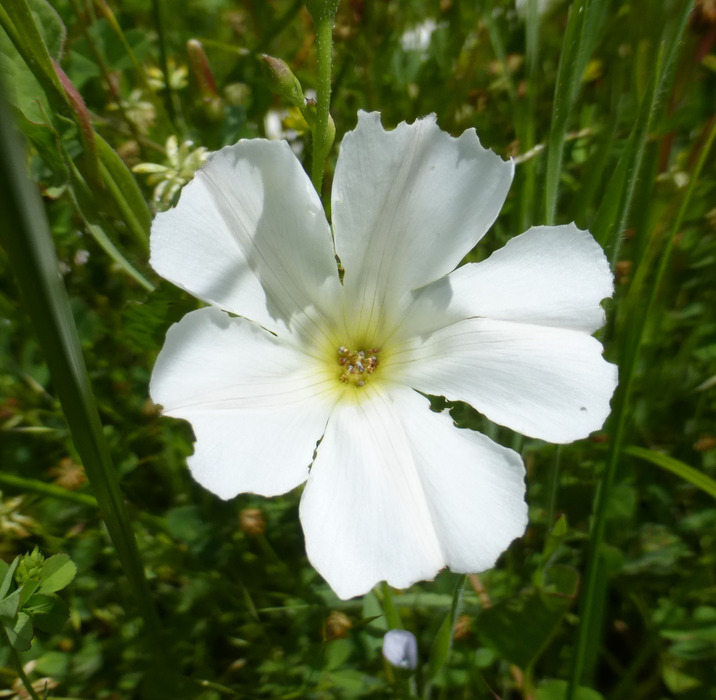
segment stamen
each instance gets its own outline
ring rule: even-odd
[[[338,362],[341,372],[338,379],[343,383],[351,384],[356,387],[361,387],[365,386],[367,376],[372,374],[376,369],[378,365],[378,357],[379,349],[373,348],[366,351],[362,349],[356,351],[350,349],[345,346],[338,347]]]

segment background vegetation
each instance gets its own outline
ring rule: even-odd
[[[146,395],[150,372],[167,328],[197,303],[155,275],[147,265],[150,212],[167,208],[206,153],[242,138],[284,135],[309,167],[312,139],[299,113],[270,92],[258,58],[263,52],[285,59],[308,92],[316,80],[314,29],[310,13],[296,0],[51,0],[4,0],[0,9],[0,75],[15,124],[27,143],[23,163],[3,148],[0,163],[0,544],[0,619],[0,697],[24,697],[19,672],[55,698],[344,698],[416,694],[434,698],[714,699],[716,695],[716,162],[709,154],[716,123],[716,4],[711,0],[562,0],[514,3],[507,0],[342,0],[334,26],[333,117],[339,142],[361,109],[381,111],[386,127],[435,111],[442,128],[454,134],[475,126],[484,145],[518,162],[514,187],[493,230],[468,257],[478,260],[533,224],[576,222],[603,243],[616,271],[616,290],[601,337],[609,359],[620,364],[621,381],[608,425],[589,439],[561,448],[516,436],[458,403],[449,407],[456,421],[521,450],[528,468],[529,529],[491,571],[468,577],[461,600],[452,595],[460,578],[448,571],[403,593],[380,588],[361,599],[340,602],[306,561],[297,510],[299,491],[269,501],[249,494],[224,503],[192,482],[184,464],[193,438],[188,424],[160,417]],[[421,665],[410,681],[385,665],[379,650],[387,626],[405,626],[418,637]],[[40,189],[72,315],[67,312],[38,202],[23,182],[25,168]],[[78,573],[65,558],[24,557],[15,572],[7,565],[36,548],[45,556],[68,553]],[[328,200],[336,146],[327,163],[324,199]]]

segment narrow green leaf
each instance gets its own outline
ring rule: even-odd
[[[674,474],[695,486],[716,499],[716,481],[712,479],[702,472],[669,455],[652,450],[635,446],[628,446],[623,449],[623,452],[646,461]]]
[[[123,216],[125,222],[137,241],[144,249],[148,249],[149,232],[152,220],[151,212],[133,175],[119,156],[105,140],[97,134],[96,141],[100,162],[100,168],[103,180]]]
[[[27,178],[17,135],[12,129],[9,108],[0,95],[0,221],[0,239],[17,279],[26,309],[31,318],[50,370],[55,390],[60,400],[73,438],[133,593],[133,597],[146,620],[148,629],[154,631],[158,629],[158,622],[129,518],[127,514],[100,421],[76,330],[41,201],[36,189]]]
[[[581,80],[589,58],[595,46],[606,8],[605,0],[575,0],[571,7],[562,47],[553,102],[553,110],[548,143],[545,188],[545,224],[552,225],[555,221],[565,139],[569,117],[581,84]]]
[[[20,557],[16,557],[9,567],[4,562],[0,562],[4,565],[4,576],[2,582],[0,582],[0,599],[5,598],[13,583],[15,571],[20,561]],[[2,574],[2,569],[0,569],[0,574]]]
[[[44,563],[41,574],[41,584],[39,590],[40,593],[52,593],[60,590],[67,586],[73,579],[76,575],[77,569],[76,565],[71,560],[68,554],[61,553],[50,557]]]
[[[461,575],[458,579],[455,588],[450,609],[443,621],[436,636],[431,649],[426,676],[428,680],[433,680],[446,663],[452,646],[453,632],[461,606],[462,595],[467,577],[466,575]]]

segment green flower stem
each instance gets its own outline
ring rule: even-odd
[[[638,312],[631,314],[631,338],[627,339],[625,357],[620,367],[620,383],[613,403],[611,438],[605,471],[596,495],[595,514],[590,540],[590,548],[586,578],[583,591],[578,639],[574,654],[567,700],[573,700],[585,669],[588,649],[599,639],[604,606],[605,588],[604,584],[605,574],[602,546],[606,527],[606,513],[611,489],[621,454],[629,413],[629,403],[639,352],[650,311],[670,259],[674,240],[689,206],[700,174],[716,137],[716,118],[712,117],[707,127],[708,131],[683,200],[671,227],[647,296],[641,297]]]
[[[317,103],[316,116],[313,132],[312,182],[317,192],[321,194],[326,158],[332,145],[332,139],[329,133],[329,121],[331,90],[332,51],[332,34],[334,13],[326,12],[314,18],[316,33],[316,48],[318,68],[317,73],[316,97]]]
[[[68,490],[52,484],[37,480],[21,477],[11,474],[0,472],[0,484],[9,486],[20,489],[24,492],[30,492],[48,496],[68,501],[89,507],[98,508],[97,500],[91,495]]]

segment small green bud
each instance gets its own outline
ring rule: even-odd
[[[21,557],[15,572],[15,579],[18,586],[23,586],[28,580],[41,580],[42,569],[45,561],[44,557],[40,552],[37,546],[32,552]]]
[[[292,106],[298,107],[303,105],[304,99],[302,88],[300,83],[289,67],[283,60],[264,54],[261,57],[261,64],[265,79],[271,91],[279,95],[283,98]]]
[[[195,39],[191,39],[186,42],[190,68],[199,88],[205,117],[212,123],[217,123],[223,121],[225,114],[225,109],[223,101],[220,96],[206,55],[201,42]]]
[[[316,121],[317,102],[313,99],[306,99],[305,107],[302,113],[307,122],[313,131]],[[331,115],[329,114],[324,148],[326,153],[330,150],[335,138],[336,129],[334,121]]]

